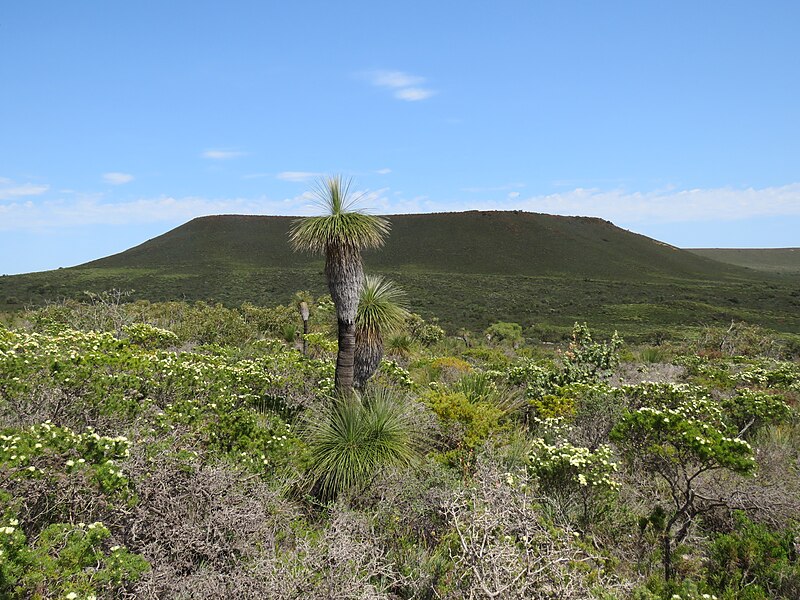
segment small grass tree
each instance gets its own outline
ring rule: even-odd
[[[402,327],[409,313],[404,305],[405,295],[404,291],[389,280],[381,276],[367,275],[358,307],[356,321],[356,342],[354,368],[354,386],[362,389],[367,381],[376,371],[384,354],[383,336]]]
[[[335,386],[338,393],[347,395],[352,392],[354,372],[355,332],[356,314],[364,278],[361,249],[382,247],[390,226],[386,219],[364,213],[354,209],[354,205],[361,197],[350,197],[351,180],[336,176],[330,176],[319,181],[313,192],[320,206],[324,208],[327,214],[297,220],[289,231],[290,242],[294,249],[325,255],[325,273],[336,310],[338,325],[338,350],[335,377]]]
[[[410,465],[417,459],[421,445],[411,411],[407,410],[405,399],[394,395],[394,391],[384,388],[373,388],[362,396],[357,393],[337,399],[332,403],[310,414],[302,430],[308,449],[310,464],[307,474],[307,483],[312,494],[324,501],[334,500],[341,492],[362,489],[377,474],[388,467]]]

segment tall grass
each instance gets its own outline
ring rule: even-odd
[[[406,408],[406,400],[396,396],[391,389],[377,388],[362,396],[340,397],[308,419],[303,431],[303,435],[308,446],[311,462],[307,475],[311,494],[324,501],[331,500],[343,491],[360,488],[367,484],[378,471],[389,466],[411,464],[419,455],[420,441],[415,427]]]

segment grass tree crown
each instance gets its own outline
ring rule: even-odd
[[[303,218],[295,222],[290,231],[290,242],[295,250],[326,254],[332,251],[360,250],[381,247],[390,228],[389,222],[384,218],[367,214],[354,208],[363,195],[350,196],[351,181],[338,175],[320,179],[312,193],[320,206],[325,210],[326,215]]]
[[[392,281],[378,275],[366,275],[357,312],[356,325],[359,332],[367,338],[379,338],[381,334],[395,331],[401,327],[409,315],[406,305],[406,293]]]

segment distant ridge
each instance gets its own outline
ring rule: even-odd
[[[689,249],[689,251],[701,256],[722,262],[763,271],[777,273],[800,274],[800,248],[741,249],[704,248],[700,249]]]
[[[699,278],[742,275],[743,271],[625,230],[599,218],[557,216],[517,211],[470,211],[468,212],[401,215],[388,216],[393,228],[384,248],[364,255],[366,264],[374,269],[418,272],[540,276],[564,275],[619,279],[644,279],[654,277]],[[81,265],[94,268],[168,268],[172,269],[257,268],[269,267],[304,268],[321,264],[321,259],[292,251],[288,243],[288,231],[295,217],[224,215],[196,218],[181,226],[124,252]]]

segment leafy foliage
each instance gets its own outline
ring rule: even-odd
[[[401,398],[395,397],[388,389],[373,391],[365,397],[346,397],[337,399],[319,412],[311,416],[304,429],[303,436],[308,446],[310,465],[308,473],[311,483],[311,492],[324,500],[334,499],[340,492],[363,487],[381,469],[396,465],[408,464],[415,459],[419,444]]]

